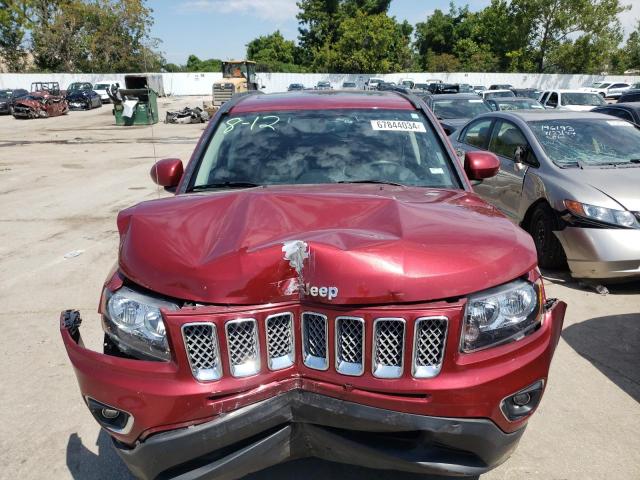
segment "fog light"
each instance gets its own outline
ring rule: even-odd
[[[86,397],[87,406],[96,421],[104,428],[112,432],[126,435],[132,430],[134,419],[132,415],[124,411],[97,401],[90,397]]]
[[[538,405],[541,399],[544,388],[544,380],[539,380],[531,385],[503,399],[500,405],[501,410],[506,419],[513,422],[524,418],[532,413]]]

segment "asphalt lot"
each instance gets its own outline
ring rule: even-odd
[[[103,280],[116,259],[118,239],[115,221],[117,211],[132,204],[162,196],[147,174],[155,158],[177,157],[187,161],[204,125],[156,125],[152,127],[115,127],[109,105],[89,112],[75,112],[52,119],[19,121],[9,116],[0,116],[0,321],[0,354],[2,358],[0,404],[4,418],[0,434],[0,479],[127,479],[131,477],[84,406],[58,331],[58,315],[63,308],[79,308],[83,314],[83,338],[95,350],[101,347],[101,331],[96,308]],[[485,476],[481,480],[640,479],[640,282],[612,287],[608,296],[585,290],[562,274],[553,274],[547,283],[548,296],[558,297],[569,303],[564,331],[552,366],[548,391],[512,459]],[[250,479],[409,479],[426,478],[390,472],[376,472],[306,458],[252,475]],[[166,108],[200,105],[201,98],[160,99],[162,119]]]

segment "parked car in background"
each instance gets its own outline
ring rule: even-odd
[[[110,103],[111,99],[107,92],[120,88],[120,85],[118,81],[102,80],[93,86],[93,90],[100,95],[101,101],[104,103]]]
[[[427,83],[415,83],[413,88],[414,90],[427,91],[429,88],[429,84]]]
[[[105,334],[103,354],[84,347],[78,311],[63,311],[59,329],[88,410],[114,441],[113,446],[138,479],[237,478],[289,459],[311,456],[369,467],[441,476],[478,476],[504,462],[516,447],[547,386],[550,364],[561,333],[566,304],[546,297],[531,238],[473,192],[470,183],[494,175],[499,165],[494,154],[470,151],[461,163],[429,110],[396,93],[344,92],[338,95],[317,91],[284,95],[248,95],[231,99],[205,130],[186,170],[177,158],[157,162],[149,172],[158,185],[175,191],[176,196],[146,201],[120,212],[117,221],[120,237],[117,266],[105,281],[99,309]]]
[[[640,88],[636,89],[631,89],[626,92],[618,98],[618,103],[639,102],[640,100]]]
[[[303,84],[297,83],[293,83],[288,86],[288,91],[298,91],[305,90],[305,88]]]
[[[12,114],[14,105],[17,100],[26,96],[30,93],[24,89],[4,89],[0,91],[0,114]]]
[[[473,86],[472,86],[469,84],[461,83],[463,84],[458,84],[459,88],[458,89],[459,93],[474,93]]]
[[[614,82],[597,82],[588,87],[584,88],[583,90],[588,92],[595,93],[600,95],[604,98],[619,98],[624,92],[628,91],[631,87],[629,84],[621,82],[616,83]]]
[[[485,102],[495,111],[529,109],[539,109],[543,110],[545,108],[538,101],[527,97],[513,97],[511,98],[508,97],[504,98],[490,98]]]
[[[365,89],[368,90],[377,90],[377,88],[380,83],[384,83],[384,80],[379,78],[371,78],[366,82],[365,83]]]
[[[488,89],[484,86],[480,85],[475,85],[477,86],[473,86],[473,89],[474,93],[479,94]]]
[[[449,135],[464,125],[471,119],[481,114],[492,111],[489,105],[475,94],[443,94],[429,97],[424,101],[437,117],[446,133]]]
[[[45,118],[67,114],[69,109],[67,101],[61,91],[57,82],[33,82],[31,85],[31,92],[27,95],[15,100],[13,108],[13,114],[14,118],[25,119]]]
[[[543,92],[540,90],[533,88],[512,88],[511,90],[515,95],[517,97],[532,98],[530,99],[538,100]]]
[[[435,95],[460,93],[460,84],[438,83],[434,83],[430,84],[428,89],[431,93]]]
[[[494,84],[489,86],[489,90],[509,90],[513,89],[513,86],[510,84]]]
[[[640,127],[640,101],[636,102],[618,103],[594,108],[590,111],[610,115],[630,122]]]
[[[499,90],[489,90],[482,91],[480,94],[481,97],[486,100],[492,98],[512,98],[516,96],[512,91],[507,89]]]
[[[73,83],[66,92],[66,99],[71,110],[89,110],[93,108],[98,108],[102,106],[102,100],[100,95],[92,89],[90,83]]]
[[[392,91],[400,87],[394,82],[381,82],[377,84],[376,90],[381,91]]]
[[[425,83],[427,83],[429,85],[435,83],[442,83],[444,82],[440,79],[427,79]]]
[[[573,277],[602,280],[640,278],[640,154],[640,130],[628,122],[594,112],[528,111],[496,112],[481,116],[471,122],[452,137],[459,154],[480,149],[497,154],[501,164],[499,175],[475,186],[474,190],[530,233],[536,245],[540,267],[559,268],[567,262]]]
[[[403,86],[409,89],[413,89],[415,85],[415,82],[411,79],[401,79],[398,83],[398,85]]]
[[[315,89],[318,90],[329,90],[333,88],[330,82],[328,81],[321,81],[317,82]]]
[[[555,90],[544,91],[539,100],[542,105],[547,109],[551,109],[577,111],[588,111],[596,106],[605,105],[606,102],[602,96],[596,93],[586,92],[580,90],[559,89]]]
[[[357,85],[356,82],[343,82],[342,85],[342,89],[345,90],[353,90],[357,89]]]

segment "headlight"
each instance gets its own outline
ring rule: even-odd
[[[564,203],[567,209],[574,215],[596,221],[629,228],[640,228],[640,225],[633,213],[625,210],[617,210],[586,204],[571,200],[565,200]]]
[[[523,280],[517,280],[508,284],[479,293],[470,296],[467,302],[462,333],[462,352],[470,352],[517,340],[534,331],[541,319],[541,291],[539,285]]]
[[[125,286],[115,292],[105,291],[106,305],[104,316],[103,327],[105,331],[118,345],[126,353],[139,357],[166,360],[170,360],[170,353],[165,328],[160,309],[178,310],[179,306],[174,303],[137,292]]]

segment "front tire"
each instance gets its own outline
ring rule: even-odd
[[[566,262],[566,257],[561,244],[553,232],[559,229],[558,220],[550,206],[546,204],[540,204],[534,211],[531,217],[528,230],[533,238],[536,248],[538,259],[538,263],[541,268],[558,269],[564,267]]]

